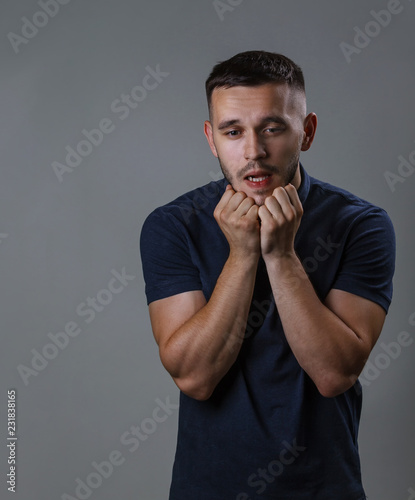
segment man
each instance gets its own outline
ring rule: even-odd
[[[314,113],[307,114],[304,81],[300,67],[282,55],[258,51],[241,53],[215,66],[206,83],[210,120],[205,122],[205,134],[213,154],[218,158],[225,178],[201,187],[154,211],[146,220],[141,234],[141,250],[151,322],[162,362],[181,391],[178,441],[170,493],[170,500],[231,500],[265,499],[362,500],[366,497],[361,482],[357,437],[361,406],[361,387],[357,379],[381,331],[391,299],[394,264],[394,231],[385,211],[345,191],[310,177],[299,162],[300,152],[310,149],[318,123]]]

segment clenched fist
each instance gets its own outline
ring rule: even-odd
[[[284,188],[280,186],[274,190],[272,196],[266,198],[264,204],[258,210],[259,217],[261,221],[260,238],[261,253],[265,260],[268,257],[273,256],[277,258],[294,254],[294,239],[301,221],[303,213],[303,208],[296,189],[293,185],[289,184]]]
[[[230,254],[239,258],[259,258],[261,249],[260,240],[260,224],[258,218],[259,207],[255,204],[254,200],[242,192],[236,192],[232,189],[231,185],[227,185],[226,189],[222,197],[214,211],[214,217],[228,241],[230,248]]]

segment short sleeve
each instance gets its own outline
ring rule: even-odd
[[[185,225],[165,209],[157,209],[148,216],[142,227],[140,238],[140,249],[147,300],[148,304],[154,301],[188,291],[201,290],[202,286],[198,269],[192,261],[188,243]]]
[[[364,297],[380,305],[387,313],[392,299],[393,286],[392,282],[395,266],[395,235],[392,223],[386,212],[381,209],[372,210],[368,213],[362,214],[354,224],[348,236],[346,245],[340,265],[340,269],[332,288],[339,289]]]

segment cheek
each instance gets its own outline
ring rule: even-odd
[[[284,156],[291,157],[293,153],[297,153],[301,148],[302,142],[302,135],[295,134],[289,137],[285,137],[280,143],[276,145],[275,151]]]
[[[231,166],[233,164],[238,164],[241,160],[241,155],[243,158],[243,153],[240,145],[235,142],[227,141],[222,144],[217,144],[217,150],[220,157]]]

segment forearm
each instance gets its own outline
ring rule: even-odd
[[[224,266],[210,299],[197,313],[180,327],[168,340],[161,350],[161,357],[164,365],[182,391],[198,399],[207,399],[211,394],[218,383],[227,372],[236,359],[243,341],[255,280],[258,258],[254,257],[244,261],[230,256]]]
[[[297,256],[293,254],[282,258],[266,258],[267,269],[276,303],[287,340],[293,352],[301,367],[307,372],[323,395],[331,396],[342,392],[351,386],[359,374],[365,362],[365,354],[368,348],[358,334],[346,325],[342,320],[320,301]]]

